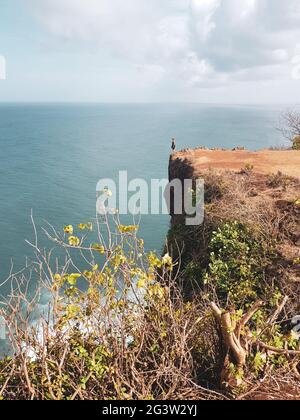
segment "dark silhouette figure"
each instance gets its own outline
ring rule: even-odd
[[[172,140],[172,146],[171,146],[173,153],[176,149],[176,141],[174,137]]]

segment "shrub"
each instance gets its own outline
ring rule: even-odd
[[[300,137],[299,135],[293,138],[293,146],[292,146],[294,150],[300,150]]]
[[[205,275],[205,283],[212,286],[221,300],[225,303],[229,300],[233,304],[240,308],[262,297],[265,291],[265,282],[264,284],[265,271],[270,261],[270,250],[266,250],[262,243],[252,237],[251,233],[247,227],[237,222],[226,223],[212,233],[210,245],[210,260],[208,269]]]
[[[291,182],[291,178],[279,171],[279,172],[270,175],[267,181],[267,185],[272,188],[281,188],[285,189],[289,186]]]
[[[208,349],[213,348],[202,331],[207,326],[205,309],[203,303],[185,302],[172,276],[173,269],[176,265],[168,254],[161,257],[145,251],[143,243],[137,236],[138,226],[123,226],[115,218],[116,230],[111,232],[108,221],[99,222],[96,230],[100,232],[96,243],[89,241],[92,224],[82,224],[77,228],[70,225],[65,227],[63,234],[48,235],[53,242],[63,248],[66,254],[66,261],[58,266],[49,254],[43,254],[35,244],[36,260],[31,267],[31,274],[39,277],[39,285],[34,295],[30,297],[26,291],[28,287],[24,274],[19,280],[10,300],[4,306],[0,313],[6,321],[8,337],[12,345],[11,357],[0,361],[0,399],[32,399],[55,400],[94,399],[179,399],[194,398],[205,399],[216,398],[216,395],[195,385],[197,367],[208,363]],[[49,305],[47,311],[42,311],[38,322],[29,322],[38,311],[41,295],[48,295]],[[199,348],[199,334],[202,338],[201,352],[194,350]],[[198,354],[196,367],[194,352]]]
[[[253,173],[254,169],[254,165],[247,163],[244,167],[243,169],[242,167],[241,174],[243,174],[249,176]]]

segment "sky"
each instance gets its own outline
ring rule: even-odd
[[[283,104],[300,103],[300,0],[73,0],[0,0],[0,96],[0,101],[69,102],[172,102]],[[1,78],[6,62],[6,80]]]

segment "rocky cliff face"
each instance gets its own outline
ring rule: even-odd
[[[175,153],[170,156],[169,167],[169,178],[170,182],[175,179],[179,179],[183,181],[185,180],[183,179],[189,179],[194,177],[194,168],[192,162],[183,156],[185,155],[179,155],[179,156]]]

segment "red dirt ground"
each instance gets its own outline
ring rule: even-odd
[[[180,158],[178,159],[186,160],[193,166],[195,173],[199,172],[200,173],[207,169],[215,169],[239,171],[249,165],[253,166],[253,172],[265,174],[277,173],[279,171],[291,177],[300,178],[300,151],[287,150],[285,151],[277,151],[265,150],[254,152],[242,150],[243,151],[218,150],[189,149],[179,152],[173,154],[173,159]]]

